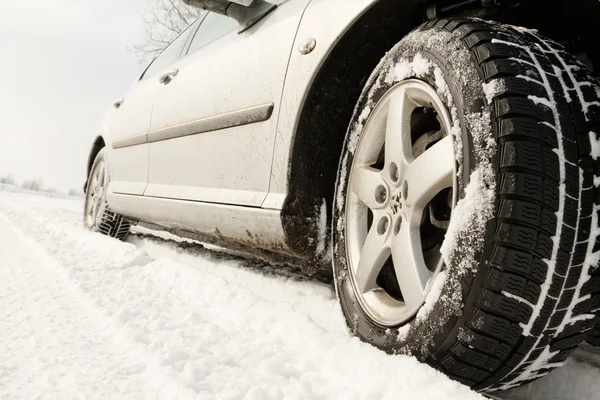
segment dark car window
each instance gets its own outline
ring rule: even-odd
[[[142,78],[148,77],[164,69],[179,59],[189,36],[191,26],[197,26],[196,24],[192,24],[182,33],[166,48],[158,55],[146,70]]]
[[[201,24],[192,41],[188,53],[189,55],[198,49],[220,37],[230,32],[238,27],[238,23],[234,19],[215,13],[209,13]]]

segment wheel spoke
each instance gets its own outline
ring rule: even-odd
[[[97,219],[98,211],[99,207],[97,203],[98,202],[94,202],[92,212],[92,220],[94,224],[96,223]]]
[[[88,185],[88,192],[91,194],[95,194],[97,187],[97,175],[94,173],[92,176],[92,178]]]
[[[386,169],[393,162],[397,167],[401,167],[406,159],[412,159],[412,154],[410,128],[411,114],[415,106],[408,96],[405,89],[400,88],[390,97],[388,110],[387,123],[385,137],[385,157]]]
[[[377,287],[376,279],[384,264],[389,257],[391,253],[390,247],[388,242],[389,238],[389,229],[383,234],[379,234],[377,230],[377,221],[375,221],[368,233],[364,244],[361,251],[358,266],[355,275],[356,282],[358,289],[361,293],[365,293]]]
[[[431,276],[431,272],[427,268],[423,256],[421,247],[419,226],[408,221],[403,221],[398,234],[393,237],[391,241],[391,251],[394,268],[402,294],[404,301],[409,308],[417,308],[423,303],[428,281]]]
[[[98,184],[101,188],[102,187],[104,186],[105,178],[105,168],[104,164],[101,164],[101,165],[98,172]]]
[[[454,159],[454,152],[453,141],[451,136],[447,136],[427,150],[407,166],[405,178],[406,198],[405,203],[410,206],[415,206],[423,208],[432,200],[434,196],[442,190],[453,186],[455,157]]]
[[[93,213],[93,209],[95,205],[95,203],[90,194],[88,194],[88,198],[86,202],[86,217],[89,218],[91,217]]]
[[[351,190],[367,207],[373,210],[382,208],[389,194],[389,189],[386,184],[381,175],[381,171],[375,169],[369,166],[357,166],[352,173],[352,185]]]

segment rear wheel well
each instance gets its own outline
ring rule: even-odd
[[[581,6],[576,9],[569,5],[568,0],[561,0],[562,7],[551,8],[541,6],[538,0],[520,1],[515,7],[481,6],[491,1],[461,1],[451,0],[434,2],[430,0],[411,1],[409,5],[397,0],[380,0],[364,13],[343,35],[323,63],[310,89],[299,118],[291,158],[289,192],[281,214],[288,247],[297,254],[311,259],[316,252],[318,227],[316,215],[325,199],[328,211],[328,226],[331,226],[331,215],[338,164],[348,125],[361,92],[369,76],[386,53],[407,34],[430,17],[478,17],[540,30],[540,33],[565,45],[580,57],[598,78],[600,67],[600,53],[592,43],[594,36],[588,34],[600,21],[600,4],[595,0],[581,0]],[[580,21],[577,32],[570,27],[575,20]],[[468,5],[464,7],[441,7],[459,3]]]

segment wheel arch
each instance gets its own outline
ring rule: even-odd
[[[313,258],[317,251],[318,224],[312,216],[312,210],[320,211],[324,198],[327,206],[327,226],[331,226],[331,208],[333,201],[338,164],[348,125],[354,111],[355,105],[369,76],[389,49],[424,20],[426,5],[430,0],[381,0],[376,2],[346,28],[319,66],[307,91],[295,128],[289,163],[288,194],[282,209],[282,220],[289,248],[307,258]]]
[[[105,141],[102,135],[98,135],[95,139],[89,154],[87,163],[86,168],[86,178],[84,186],[84,194],[87,190],[88,178],[95,159],[98,154],[102,148],[106,147]]]

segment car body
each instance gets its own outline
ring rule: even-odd
[[[92,147],[89,159],[88,174],[98,150],[105,147],[110,159],[111,180],[107,197],[110,208],[132,220],[185,234],[190,234],[266,257],[273,257],[312,270],[329,268],[329,229],[339,155],[353,109],[368,76],[388,49],[429,15],[486,15],[541,28],[552,25],[557,18],[582,21],[580,30],[591,29],[591,24],[600,14],[598,1],[581,1],[578,8],[561,1],[557,10],[539,9],[540,1],[522,1],[516,9],[499,6],[485,9],[480,2],[446,1],[434,6],[430,0],[289,0],[275,2],[279,7],[246,32],[238,34],[234,20],[211,13],[195,22],[152,63],[125,97],[115,103]],[[559,39],[571,40],[566,30],[548,30]],[[598,54],[586,54],[587,59],[597,62]],[[537,10],[542,18],[533,18],[531,10]]]

